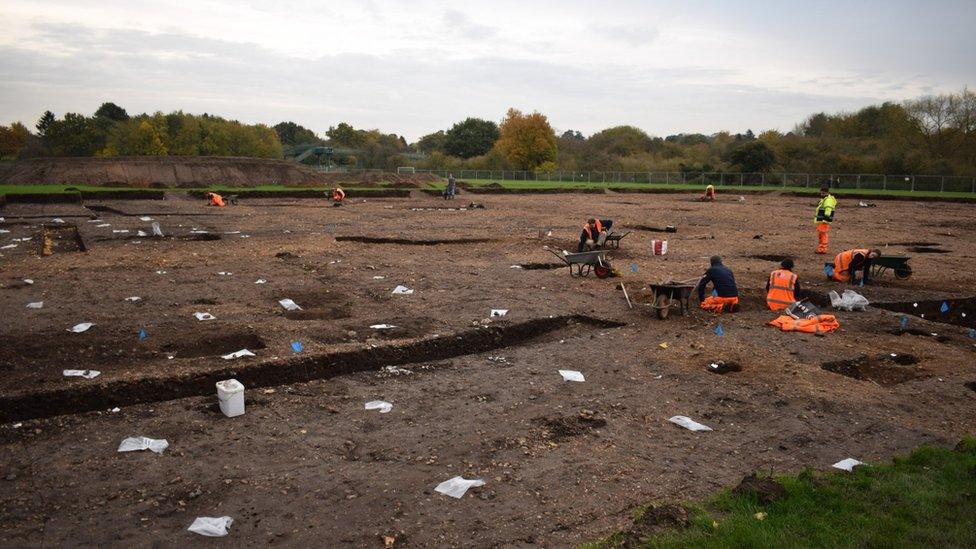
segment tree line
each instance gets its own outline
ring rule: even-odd
[[[336,152],[332,157],[310,156],[304,162],[329,162],[342,166],[389,169],[401,166],[443,170],[470,169],[552,171],[668,171],[694,173],[714,171],[976,175],[976,94],[966,89],[958,93],[922,97],[900,103],[887,102],[851,112],[813,114],[786,133],[771,130],[755,133],[676,134],[657,138],[634,126],[614,126],[587,136],[573,129],[557,133],[543,114],[510,109],[500,123],[471,117],[408,144],[404,136],[356,128],[343,121],[320,135],[290,120],[273,126],[249,125],[206,114],[194,115],[181,112],[146,114],[131,117],[115,103],[105,103],[91,116],[69,113],[58,119],[48,110],[35,125],[35,132],[20,123],[0,127],[0,157],[7,159],[41,156],[190,155],[290,157],[312,146],[333,146]]]

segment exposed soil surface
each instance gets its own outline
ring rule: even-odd
[[[765,308],[764,284],[778,257],[790,254],[803,289],[819,296],[845,287],[824,278],[809,197],[762,196],[693,203],[687,195],[598,195],[484,196],[487,209],[451,211],[437,198],[416,193],[417,198],[352,200],[336,209],[323,199],[256,198],[215,210],[180,194],[157,200],[35,204],[7,203],[1,211],[0,255],[0,505],[0,546],[165,546],[202,542],[186,529],[195,516],[233,516],[229,542],[243,545],[382,546],[382,536],[395,536],[397,546],[570,546],[633,527],[630,543],[665,525],[687,525],[687,512],[678,503],[735,486],[751,472],[793,473],[851,457],[877,463],[926,443],[948,446],[976,430],[976,339],[970,338],[976,277],[976,205],[884,202],[875,208],[855,208],[856,200],[841,199],[828,253],[884,241],[937,246],[953,253],[913,255],[913,276],[903,281],[887,275],[859,291],[873,303],[865,312],[834,311],[842,327],[824,338],[765,327],[777,314]],[[741,294],[739,312],[717,318],[698,309],[660,321],[646,303],[648,283],[697,279],[716,253],[734,270]],[[612,280],[573,277],[544,249],[574,248],[584,219],[611,217],[620,228],[680,226],[663,257],[649,254],[653,232],[636,231],[607,255],[623,273]],[[247,414],[229,420],[216,407],[214,382],[232,377],[245,383]],[[434,492],[437,483],[458,475],[486,480],[459,501]],[[164,454],[115,452],[121,440],[132,435],[168,439]],[[667,422],[682,414],[715,429],[697,434]],[[742,370],[714,376],[706,367],[719,359]],[[44,256],[40,235],[54,225],[53,254]],[[139,237],[151,227],[145,216],[160,223],[166,238]],[[95,379],[62,376],[63,369],[99,370]],[[391,401],[391,413],[364,410],[365,401]],[[558,369],[579,370],[586,382],[564,382]],[[657,501],[637,527],[631,521],[636,508]],[[246,348],[257,356],[226,360],[220,356]],[[292,298],[302,309],[288,312],[278,302]],[[82,321],[95,324],[82,334],[68,331]],[[776,496],[772,487],[756,486],[757,497]],[[624,283],[635,306],[629,309],[618,283]],[[397,284],[415,292],[393,296]],[[198,322],[196,311],[216,318]]]

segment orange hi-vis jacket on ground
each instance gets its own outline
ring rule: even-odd
[[[739,301],[738,297],[728,297],[710,296],[700,303],[700,309],[707,310],[716,313],[721,313],[727,310],[730,312],[733,307],[737,305]]]
[[[222,207],[226,205],[224,200],[223,200],[222,196],[216,193],[208,193],[207,196],[210,202],[208,203],[212,206]]]
[[[584,224],[583,229],[586,233],[589,240],[595,240],[593,236],[592,230],[588,223]],[[596,219],[595,226],[597,234],[603,232],[603,227],[601,221],[598,219]]]
[[[769,282],[769,288],[766,299],[768,307],[772,310],[779,310],[787,307],[796,301],[794,292],[797,279],[797,275],[788,270],[783,269],[779,269],[770,273]]]
[[[783,332],[798,332],[820,334],[824,334],[832,332],[836,330],[841,326],[833,315],[822,314],[817,316],[803,319],[796,319],[788,315],[783,315],[767,323],[768,325],[780,328]]]
[[[336,202],[340,202],[345,199],[346,194],[341,188],[337,188],[332,191],[332,200]]]
[[[844,251],[836,255],[833,262],[834,270],[832,277],[833,280],[843,282],[849,280],[851,263],[855,254],[860,254],[867,258],[869,251],[868,249],[854,249]]]

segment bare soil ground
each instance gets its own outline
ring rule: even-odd
[[[887,202],[866,210],[842,200],[831,236],[831,252],[870,245],[912,255],[913,277],[897,281],[890,274],[860,291],[871,300],[913,314],[902,328],[902,314],[876,307],[838,315],[842,328],[826,337],[784,333],[763,325],[776,316],[764,308],[763,285],[778,256],[793,256],[802,285],[821,294],[843,286],[825,280],[812,221],[813,199],[765,195],[701,205],[686,195],[564,195],[484,197],[485,210],[445,210],[436,198],[358,200],[338,209],[313,200],[257,199],[217,210],[176,194],[161,201],[116,201],[78,205],[6,205],[0,245],[25,238],[0,256],[0,536],[2,546],[176,546],[203,540],[185,530],[196,516],[232,516],[231,537],[248,545],[383,546],[382,536],[395,536],[398,546],[568,546],[628,527],[634,506],[650,501],[666,504],[707,495],[756,471],[795,472],[807,467],[824,468],[846,456],[877,463],[924,443],[950,445],[976,429],[976,364],[970,331],[976,275],[976,206],[959,204]],[[619,282],[640,302],[645,283],[695,278],[717,252],[735,271],[743,299],[740,313],[716,317],[698,310],[660,322],[645,305],[628,310]],[[573,248],[584,218],[614,218],[615,228],[676,226],[676,234],[637,229],[610,256],[623,276],[606,280],[572,278],[543,247]],[[247,387],[247,415],[229,420],[218,412],[212,381],[237,376]],[[115,453],[120,440],[131,435],[168,439],[165,453]],[[434,492],[437,483],[457,475],[487,481],[458,501]],[[42,255],[44,227],[76,225],[85,251],[63,227],[48,256]],[[715,429],[693,434],[666,421],[684,414]],[[391,413],[366,412],[363,403],[378,398],[394,403]],[[65,368],[100,370],[96,379],[64,378]],[[161,223],[166,239],[139,237],[151,224],[142,215]],[[650,256],[650,239],[669,239],[668,255]],[[563,382],[558,368],[583,371],[585,383]],[[718,360],[741,367],[718,376],[707,367]],[[219,356],[243,348],[258,356],[228,361]],[[304,309],[287,313],[277,301],[291,298]],[[399,283],[415,290],[411,296],[390,294]],[[67,331],[80,322],[95,323],[86,333]],[[508,316],[489,318],[490,309],[509,309]],[[197,321],[194,312],[210,312],[216,320]],[[919,245],[949,253],[908,252]]]

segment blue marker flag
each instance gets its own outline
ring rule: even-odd
[[[950,308],[947,302],[944,301],[941,306],[940,308],[940,312],[944,314],[948,312]]]
[[[147,336],[145,329],[141,329],[138,335],[139,340],[144,340]]]
[[[297,341],[291,343],[291,347],[294,352],[297,353],[301,352],[303,349],[301,342]]]
[[[638,272],[638,268],[637,264],[631,264],[630,269],[632,273],[636,273]]]
[[[908,317],[906,316],[902,316],[900,324],[902,329],[906,328],[908,324]]]
[[[711,295],[717,297],[718,295],[718,293],[716,289],[713,289],[711,293]]]
[[[969,337],[971,338],[976,339],[976,329],[970,329],[969,333]]]
[[[724,331],[720,322],[716,327],[715,330],[716,335],[722,337],[720,336],[724,336]]]

